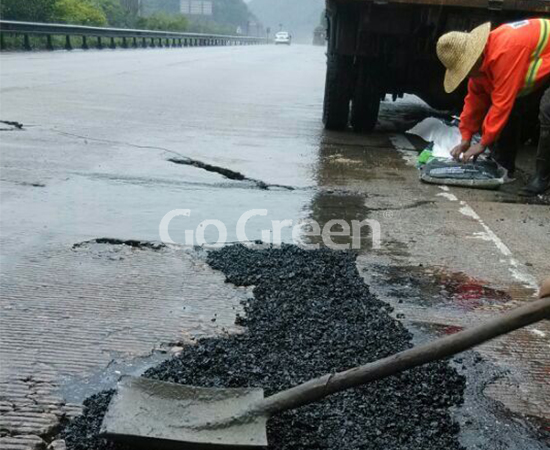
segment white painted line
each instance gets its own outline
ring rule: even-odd
[[[511,250],[490,228],[467,202],[461,201],[453,194],[451,194],[448,186],[438,186],[443,192],[436,195],[445,198],[450,201],[455,202],[459,201],[460,206],[458,211],[465,216],[472,218],[482,227],[483,231],[474,233],[471,238],[479,239],[490,242],[497,248],[504,257],[501,261],[507,263],[509,271],[513,278],[525,286],[537,292],[538,288],[537,280],[530,274],[526,267],[514,258]],[[410,156],[414,147],[405,135],[401,134],[390,137],[391,142],[400,153],[407,163],[416,166],[416,154],[413,159]]]
[[[458,201],[458,198],[453,194],[447,192],[443,192],[436,195],[439,197],[443,197],[449,200],[454,202]]]

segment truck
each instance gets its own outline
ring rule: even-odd
[[[437,58],[436,44],[439,37],[449,31],[468,31],[489,20],[495,26],[509,22],[535,17],[548,17],[550,13],[550,0],[326,0],[327,34],[327,67],[323,115],[324,127],[330,130],[345,130],[350,124],[355,132],[370,132],[376,127],[381,101],[389,95],[396,99],[406,94],[415,94],[435,109],[456,110],[462,106],[466,90],[466,82],[454,94],[446,94],[443,88],[444,68]]]

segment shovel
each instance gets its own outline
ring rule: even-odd
[[[199,388],[137,377],[125,377],[120,381],[117,394],[113,398],[103,421],[100,434],[111,439],[132,444],[132,448],[183,450],[209,450],[258,449],[267,447],[266,422],[271,415],[316,402],[334,393],[388,377],[412,368],[457,354],[495,338],[544,319],[550,319],[550,297],[535,301],[505,313],[487,322],[434,341],[346,371],[325,375],[264,399],[263,389],[253,388],[235,389]]]

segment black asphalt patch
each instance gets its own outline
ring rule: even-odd
[[[246,302],[245,315],[237,320],[247,328],[244,334],[204,339],[191,346],[186,346],[180,355],[146,372],[146,377],[167,381],[206,387],[262,387],[269,395],[324,374],[345,369],[379,359],[411,347],[411,335],[401,324],[390,316],[391,308],[373,296],[356,270],[355,254],[328,250],[306,251],[294,246],[256,250],[237,245],[208,254],[208,264],[225,274],[228,282],[241,286],[254,286],[253,297]],[[458,439],[459,426],[451,418],[449,408],[462,404],[465,381],[447,362],[438,362],[362,387],[334,395],[318,403],[274,416],[267,424],[271,449],[284,450],[323,449],[362,450],[461,449]],[[69,450],[85,450],[123,449],[96,436],[112,392],[106,392],[87,400],[83,416],[72,421],[63,433]]]

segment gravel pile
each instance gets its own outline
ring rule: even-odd
[[[186,347],[180,355],[148,371],[144,376],[167,381],[209,387],[262,387],[269,395],[326,373],[342,370],[387,356],[411,347],[411,334],[388,314],[391,308],[371,295],[355,267],[355,254],[328,250],[306,251],[294,246],[256,250],[237,245],[208,254],[208,264],[225,274],[228,282],[241,286],[254,285],[254,296],[245,304],[246,315],[238,321],[247,328],[245,333],[224,338],[202,339],[197,345]],[[466,381],[445,362],[438,362],[373,384],[335,395],[321,402],[275,416],[267,423],[271,449],[284,450],[318,449],[361,450],[371,449],[398,450],[461,449],[457,435],[460,427],[451,419],[448,408],[461,404]],[[70,423],[63,434],[70,450],[122,449],[97,438],[96,434],[112,392],[106,392],[87,400],[84,415]]]

